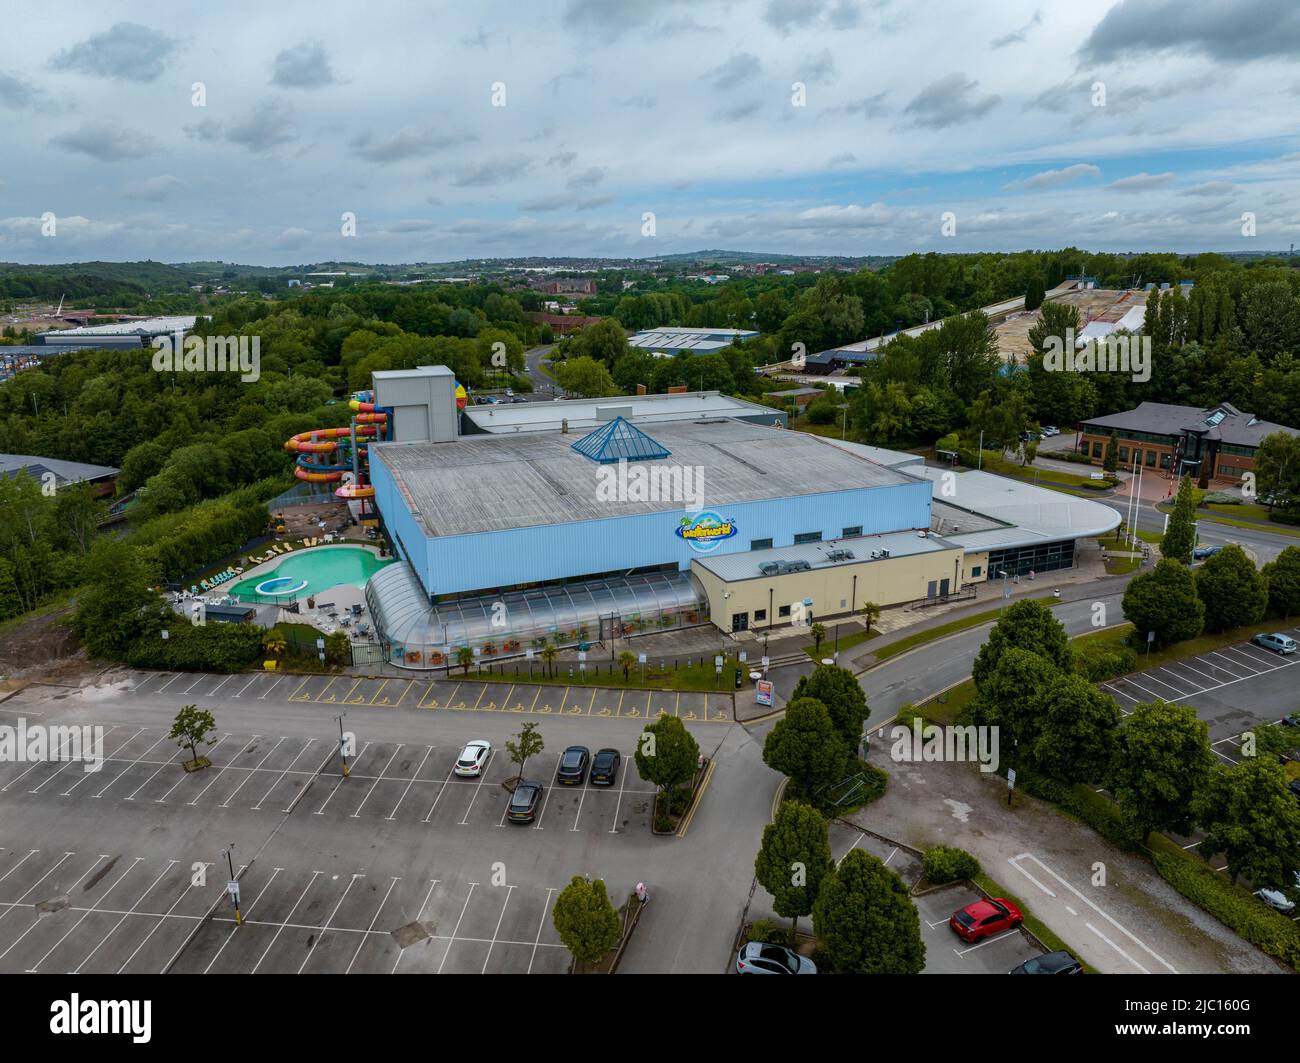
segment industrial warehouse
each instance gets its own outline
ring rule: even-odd
[[[373,374],[375,408],[390,412],[393,429],[388,439],[369,445],[374,502],[400,560],[369,578],[366,599],[390,661],[412,668],[443,668],[462,646],[492,656],[521,655],[544,644],[576,645],[702,624],[737,633],[850,614],[865,600],[885,606],[947,598],[973,582],[1073,565],[1075,539],[1113,530],[1119,516],[1106,506],[982,473],[927,469],[918,456],[817,437],[739,418],[757,408],[741,403],[725,417],[714,395],[546,403],[545,422],[463,435],[468,412],[457,409],[454,375],[441,366]],[[705,412],[685,417],[693,401]]]

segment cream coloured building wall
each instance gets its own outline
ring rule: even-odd
[[[848,615],[868,600],[884,607],[926,598],[931,581],[938,585],[946,578],[949,582],[948,593],[955,593],[962,586],[963,552],[958,546],[908,556],[818,567],[806,571],[771,577],[762,576],[727,582],[698,564],[691,569],[708,595],[713,623],[727,632],[732,630],[732,616],[748,612],[748,628],[760,629],[791,624],[791,614],[781,615],[781,609],[811,598],[813,619]],[[757,620],[756,613],[770,609],[770,614]]]
[[[989,554],[987,550],[982,552],[966,554],[963,563],[963,583],[976,583],[985,582],[988,577],[988,562]],[[979,570],[977,575],[975,569]]]

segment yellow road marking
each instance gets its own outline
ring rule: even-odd
[[[704,779],[695,800],[681,824],[677,833],[677,837],[684,837],[704,796],[712,777],[717,761],[711,759]]]
[[[597,690],[593,688],[592,693],[587,712],[586,715],[591,715],[592,708],[594,707],[594,701],[596,696]]]
[[[539,686],[536,691],[533,701],[528,710],[531,713],[535,708],[537,700],[539,699],[542,688]]]
[[[355,698],[350,697],[363,680],[358,679],[356,685],[345,695],[344,704],[364,704],[366,701],[366,696],[364,693]]]
[[[429,683],[428,688],[422,693],[417,701],[417,707],[422,708],[437,708],[437,703],[435,698],[430,704],[425,704],[425,700],[436,686],[436,680]]]
[[[391,680],[389,679],[384,679],[380,687],[376,692],[374,697],[368,702],[372,706],[378,704],[379,696]],[[383,703],[385,704],[389,704],[386,698]]]
[[[396,702],[393,703],[394,707],[399,707],[406,696],[416,684],[416,680],[410,680],[406,688],[400,694]]]
[[[324,696],[330,689],[337,677],[331,677],[328,681],[326,685],[318,695],[311,699],[318,703],[329,704],[334,704],[337,700],[336,696],[331,695],[328,699]]]
[[[481,687],[479,696],[474,705],[474,710],[478,709],[479,702],[481,702],[483,698],[486,693],[486,685]]]
[[[676,695],[674,711],[674,715],[680,717],[680,691]]]
[[[290,701],[299,700],[309,700],[309,698],[299,698],[298,695],[309,682],[312,677],[307,676],[300,685],[289,698]]]

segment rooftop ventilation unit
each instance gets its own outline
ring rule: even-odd
[[[870,559],[875,560],[873,559],[878,559],[879,555],[879,551],[873,550],[870,554]]]
[[[773,561],[760,564],[759,569],[762,574],[767,576],[771,576],[779,574],[781,567],[780,562]]]
[[[886,549],[882,549],[880,552],[881,559],[885,559],[890,557],[890,551]]]
[[[855,556],[851,551],[842,549],[836,549],[827,552],[826,556],[827,560],[834,562],[853,560]]]

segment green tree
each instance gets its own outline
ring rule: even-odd
[[[617,912],[607,895],[605,884],[601,879],[590,880],[577,875],[556,897],[553,914],[553,923],[561,941],[579,963],[594,964],[618,944],[622,931],[622,926]]]
[[[764,828],[761,847],[755,861],[755,874],[759,882],[772,896],[776,913],[792,920],[790,940],[792,947],[796,939],[798,917],[810,914],[823,880],[833,869],[827,822],[814,807],[791,799],[783,803],[778,810],[774,821]]]
[[[853,849],[845,856],[839,867],[822,882],[813,910],[814,931],[836,972],[848,974],[918,974],[924,967],[926,949],[920,933],[919,915],[901,879],[877,858],[860,849]]]
[[[809,797],[822,788],[840,781],[844,776],[849,755],[849,748],[837,730],[825,705],[811,697],[798,697],[788,704],[784,715],[766,737],[763,750],[763,760],[771,768],[789,777],[796,793]]]
[[[352,664],[351,653],[351,642],[346,632],[337,631],[325,637],[325,657],[326,663],[333,666],[344,667]]]
[[[200,759],[196,748],[198,744],[214,744],[215,740],[210,737],[215,728],[215,723],[212,713],[191,704],[183,707],[178,714],[167,737],[176,741],[179,747],[188,748],[191,754],[191,765],[200,766]]]
[[[513,740],[508,740],[505,744],[512,763],[519,766],[515,781],[522,781],[527,760],[544,751],[544,740],[536,721],[524,721],[520,731]]]
[[[1180,484],[1173,510],[1160,546],[1162,557],[1190,565],[1196,543],[1196,525],[1194,486],[1190,476],[1184,476]]]
[[[1119,805],[1121,817],[1139,839],[1145,839],[1150,832],[1167,830],[1186,835],[1192,827],[1192,799],[1207,783],[1215,760],[1209,744],[1207,724],[1197,718],[1193,707],[1172,703],[1158,702],[1138,705],[1119,725],[1115,758],[1112,763],[1108,786]]]
[[[1043,655],[1011,645],[999,656],[995,669],[985,675],[971,708],[973,717],[978,725],[998,728],[1003,756],[1013,759],[1023,753],[1032,757],[1042,721],[1040,702],[1044,693],[1061,674],[1060,669]]]
[[[678,717],[662,716],[653,723],[647,725],[640,736],[634,756],[640,776],[658,786],[664,795],[691,778],[697,769],[700,755],[698,743]]]
[[[832,665],[818,665],[812,673],[799,679],[792,693],[792,700],[803,698],[815,699],[826,707],[837,732],[849,751],[856,750],[860,744],[865,724],[870,714],[864,691],[856,676],[848,669]]]
[[[618,656],[618,662],[623,671],[625,683],[629,681],[631,668],[637,663],[637,657],[630,651],[624,650]]]
[[[614,395],[618,393],[609,370],[604,363],[585,356],[570,359],[554,365],[554,375],[557,382],[565,391],[572,392],[585,397],[600,397]]]
[[[457,648],[455,653],[457,664],[464,669],[464,674],[467,678],[469,668],[474,660],[473,650],[467,646],[462,646]]]
[[[123,540],[106,538],[96,542],[87,559],[83,572],[88,584],[78,596],[78,605],[74,623],[90,657],[119,658],[130,642],[157,627],[158,595],[150,588],[151,578],[140,558],[140,552]],[[185,622],[177,617],[177,624]]]
[[[1041,275],[1035,274],[1030,279],[1027,286],[1024,307],[1026,311],[1033,311],[1042,306],[1045,296],[1044,284]]]
[[[554,677],[554,664],[558,656],[558,651],[555,646],[547,644],[542,647],[541,654],[543,660],[547,668],[549,677]]]
[[[1284,769],[1274,759],[1256,756],[1213,770],[1193,803],[1194,816],[1206,834],[1198,849],[1207,858],[1223,852],[1233,883],[1243,874],[1258,886],[1281,887],[1294,885],[1290,874],[1300,866],[1300,806],[1287,790]]]
[[[1256,492],[1262,497],[1282,495],[1291,498],[1300,498],[1300,437],[1288,432],[1268,434],[1261,442],[1255,456]]]
[[[1228,544],[1219,552],[1210,557],[1195,573],[1196,593],[1205,606],[1204,626],[1206,631],[1219,632],[1259,622],[1268,608],[1269,593],[1265,579],[1238,544]]]
[[[1123,594],[1122,609],[1125,616],[1135,627],[1134,640],[1145,646],[1148,633],[1154,631],[1156,644],[1163,646],[1195,637],[1201,633],[1205,618],[1205,605],[1197,595],[1197,585],[1193,573],[1180,562],[1166,558],[1159,561],[1152,571],[1140,574],[1131,579]]]
[[[565,344],[565,358],[590,358],[603,363],[606,368],[612,367],[620,357],[628,353],[630,349],[622,326],[616,319],[609,318],[580,329]]]
[[[881,607],[876,603],[869,601],[864,601],[859,610],[859,615],[863,618],[865,625],[865,631],[869,634],[873,624],[878,621],[881,613]]]
[[[1262,571],[1267,587],[1270,613],[1288,619],[1300,612],[1300,548],[1289,546],[1282,550],[1274,560],[1265,564]]]
[[[1118,440],[1117,433],[1112,432],[1103,452],[1103,471],[1112,476],[1116,474],[1118,467]]]
[[[1009,606],[995,625],[975,658],[972,673],[977,688],[981,688],[987,678],[996,668],[1000,657],[1007,650],[1013,647],[1031,651],[1045,658],[1058,669],[1069,671],[1072,665],[1072,656],[1065,630],[1045,604],[1032,600],[1022,600]]]
[[[1038,770],[1051,777],[1070,783],[1098,782],[1104,778],[1113,756],[1120,713],[1115,700],[1078,674],[1064,673],[1057,676],[1042,694],[1038,704],[1040,719],[1038,734],[1033,746],[1033,761]]]
[[[820,646],[826,635],[826,630],[824,625],[820,623],[813,623],[810,629],[810,633],[814,639],[815,648],[815,653],[820,653]]]

